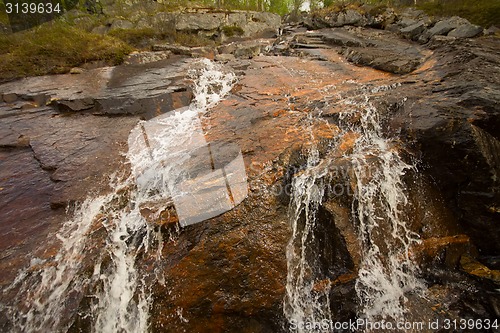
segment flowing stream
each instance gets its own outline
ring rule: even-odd
[[[88,304],[88,313],[79,316],[89,320],[92,332],[147,332],[149,325],[149,310],[152,304],[151,289],[153,283],[162,281],[162,275],[139,260],[144,255],[157,257],[156,263],[160,262],[163,239],[158,227],[146,219],[143,213],[145,209],[152,212],[152,220],[160,219],[161,209],[173,201],[181,202],[184,195],[182,184],[186,181],[192,181],[192,171],[181,167],[190,160],[192,152],[207,146],[199,117],[228,94],[236,80],[234,74],[225,71],[207,59],[193,63],[189,76],[194,80],[194,100],[189,108],[174,111],[148,121],[141,121],[131,132],[128,140],[129,150],[126,156],[129,162],[131,171],[128,176],[114,175],[111,179],[111,186],[114,190],[111,194],[90,197],[75,210],[72,218],[66,222],[55,236],[59,244],[57,253],[49,259],[33,258],[29,266],[20,272],[14,282],[3,292],[13,294],[13,304],[2,305],[2,309],[10,318],[13,332],[66,332],[73,324],[75,313],[83,303]],[[181,226],[191,224],[221,213],[227,205],[212,212],[196,215],[196,210],[188,216],[177,213]],[[224,191],[210,192],[211,197],[222,192],[215,203],[227,201],[226,188],[239,189],[227,181],[229,170],[224,170],[226,183],[221,185]],[[235,191],[231,201],[233,206],[242,200],[247,192]],[[241,160],[237,156],[229,168],[234,178]],[[204,162],[196,167],[198,174],[209,162]],[[103,231],[102,242],[95,242]],[[240,181],[246,187],[245,177],[241,176]]]
[[[368,96],[382,89],[392,89],[388,86],[371,88],[362,86],[358,96],[338,100],[344,111],[340,115],[340,126],[342,131],[356,133],[357,137],[353,150],[343,156],[349,163],[350,172],[343,174],[352,189],[350,196],[352,204],[350,222],[354,225],[362,254],[357,273],[355,288],[358,300],[357,319],[372,323],[384,321],[399,322],[408,314],[407,303],[409,295],[422,295],[425,289],[423,282],[418,278],[418,268],[409,256],[409,248],[420,241],[418,235],[410,231],[407,218],[404,213],[409,204],[403,180],[405,173],[415,168],[399,155],[396,142],[383,135],[378,111],[372,104]],[[332,316],[330,289],[332,282],[319,273],[317,258],[321,255],[314,246],[317,235],[314,231],[319,227],[318,212],[325,198],[328,187],[332,185],[329,176],[334,167],[334,158],[327,155],[321,159],[317,148],[313,144],[309,149],[307,164],[304,170],[296,174],[292,181],[292,192],[289,210],[289,217],[292,229],[292,235],[287,248],[288,270],[284,311],[288,321],[297,332],[322,332],[320,325],[309,329],[306,323],[329,323],[336,321]],[[346,119],[359,118],[354,125]],[[358,331],[371,331],[366,326]]]

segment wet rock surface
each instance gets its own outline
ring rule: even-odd
[[[429,289],[429,301],[411,300],[421,318],[498,318],[497,258],[499,251],[499,183],[500,43],[497,37],[484,37],[472,40],[441,37],[452,23],[442,24],[431,32],[435,35],[426,46],[404,39],[389,31],[366,28],[325,28],[311,32],[295,29],[270,45],[264,40],[220,47],[215,58],[239,75],[231,94],[202,118],[206,140],[235,143],[241,149],[248,178],[249,197],[229,213],[177,230],[177,219],[163,216],[156,222],[150,212],[172,210],[171,202],[163,207],[144,207],[142,213],[166,235],[160,269],[163,279],[154,283],[150,327],[157,332],[288,332],[283,313],[283,299],[286,288],[286,248],[290,235],[288,205],[291,176],[304,170],[310,145],[318,145],[321,157],[333,158],[336,163],[330,178],[332,189],[341,184],[342,193],[330,192],[322,206],[316,246],[323,251],[321,280],[316,281],[315,291],[331,286],[330,297],[338,322],[355,318],[357,309],[354,285],[360,260],[360,248],[351,212],[354,185],[351,167],[345,157],[352,151],[358,138],[354,132],[341,133],[339,113],[350,107],[344,100],[365,96],[377,106],[386,135],[397,137],[397,148],[408,161],[418,161],[416,173],[409,173],[405,179],[412,205],[412,231],[419,232],[423,241],[411,249]],[[73,75],[31,78],[1,85],[0,124],[0,199],[2,253],[0,281],[3,289],[29,259],[19,260],[22,255],[49,250],[37,244],[53,233],[67,216],[63,208],[70,203],[80,202],[90,193],[106,192],[110,174],[127,171],[122,154],[127,151],[128,134],[137,122],[188,105],[192,96],[186,74],[192,63],[193,50],[162,49],[166,56],[148,55],[126,66],[89,70]],[[334,22],[364,25],[364,18],[348,11]],[[86,332],[89,324],[82,314],[71,329]],[[357,124],[361,110],[355,110],[344,122]],[[408,18],[401,27],[422,26]],[[145,267],[154,260],[144,254]],[[0,324],[8,328],[8,319],[2,318]]]

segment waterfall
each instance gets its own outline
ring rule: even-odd
[[[355,289],[359,303],[357,317],[367,322],[402,321],[407,313],[407,297],[412,294],[421,295],[425,285],[418,278],[418,268],[409,256],[409,248],[419,241],[417,235],[409,229],[407,218],[403,213],[409,204],[403,180],[404,173],[415,168],[401,159],[394,139],[384,137],[378,111],[370,102],[369,94],[393,88],[392,86],[372,87],[360,86],[359,95],[349,98],[339,96],[338,104],[343,110],[339,115],[339,125],[343,134],[351,131],[358,135],[353,150],[342,157],[347,160],[351,173],[347,172],[342,176],[349,177],[353,192],[352,197],[351,221],[354,225],[362,253],[355,285]],[[309,151],[307,163],[304,170],[297,173],[292,180],[292,190],[289,208],[289,217],[292,233],[287,249],[287,262],[288,268],[284,312],[293,332],[307,332],[322,331],[322,324],[335,322],[330,307],[331,282],[318,272],[316,258],[321,255],[312,245],[315,236],[314,231],[318,224],[318,211],[322,204],[331,181],[329,175],[335,168],[335,158],[327,154],[320,160],[318,150],[313,146]],[[357,327],[361,330],[370,331],[365,327]],[[354,118],[358,121],[345,121]],[[316,288],[321,282],[322,288]]]
[[[204,59],[194,63],[188,75],[193,79],[194,101],[190,107],[165,114],[148,121],[141,121],[131,132],[128,139],[129,149],[126,155],[131,172],[123,172],[126,176],[115,175],[112,179],[113,192],[107,195],[90,197],[75,209],[72,218],[65,222],[57,234],[58,250],[54,257],[46,259],[32,259],[31,264],[20,272],[14,282],[3,292],[14,294],[12,305],[2,305],[2,309],[9,315],[13,332],[66,332],[72,324],[76,312],[82,302],[90,303],[88,312],[82,317],[90,317],[91,332],[147,332],[149,327],[149,310],[152,304],[151,289],[154,282],[162,281],[161,273],[141,262],[141,258],[148,255],[156,258],[156,263],[160,263],[163,237],[158,227],[144,217],[143,210],[153,211],[153,219],[158,219],[163,208],[183,195],[182,182],[192,177],[191,171],[182,167],[192,156],[193,152],[207,145],[201,126],[200,116],[215,105],[228,94],[236,80],[236,76],[208,60]],[[221,212],[220,208],[211,215],[190,216],[191,223],[198,222]],[[247,192],[239,191],[240,196],[234,199],[233,206],[242,200]],[[95,245],[99,231],[104,231],[103,242]],[[224,189],[230,186],[234,189],[234,184],[224,184]],[[242,162],[237,157],[233,163]],[[179,215],[179,221],[186,216]]]
[[[313,231],[316,225],[318,208],[324,195],[324,186],[322,186],[322,179],[326,174],[326,169],[319,164],[318,150],[313,146],[309,153],[306,171],[293,179],[292,184],[292,195],[289,212],[292,229],[292,237],[287,247],[287,260],[288,264],[285,307],[285,312],[290,322],[298,323],[307,321],[316,322],[330,318],[330,313],[328,295],[328,288],[322,293],[313,292],[315,282],[312,275],[314,263],[308,252],[310,252],[310,245],[314,237]]]
[[[402,160],[392,142],[383,137],[377,110],[367,100],[361,118],[361,125],[358,130],[361,135],[356,144],[351,157],[356,180],[353,208],[353,215],[357,218],[359,235],[362,245],[363,255],[356,286],[356,291],[362,307],[361,311],[367,321],[374,322],[382,319],[396,322],[404,320],[406,298],[409,294],[421,292],[424,288],[423,282],[416,278],[418,268],[409,256],[411,246],[418,242],[420,236],[410,230],[402,211],[409,205],[402,178],[406,171],[414,168]],[[367,160],[367,156],[373,157],[371,163]]]

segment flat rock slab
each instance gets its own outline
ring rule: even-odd
[[[191,100],[192,94],[185,81],[185,76],[188,66],[194,60],[177,57],[148,63],[136,64],[114,67],[106,67],[84,71],[79,74],[71,74],[52,76],[32,77],[0,85],[0,94],[4,100],[11,100],[15,97],[22,100],[31,101],[37,106],[52,105],[58,112],[88,112],[94,114],[122,115],[127,114],[141,115],[145,118],[151,118],[155,116],[189,104]]]

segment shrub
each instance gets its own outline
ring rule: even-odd
[[[62,73],[68,72],[73,67],[86,63],[100,60],[114,65],[123,62],[125,56],[132,51],[131,47],[122,41],[114,37],[97,35],[72,27],[60,21],[55,21],[34,28],[28,31],[24,31],[12,34],[0,34],[0,82],[26,76]]]

